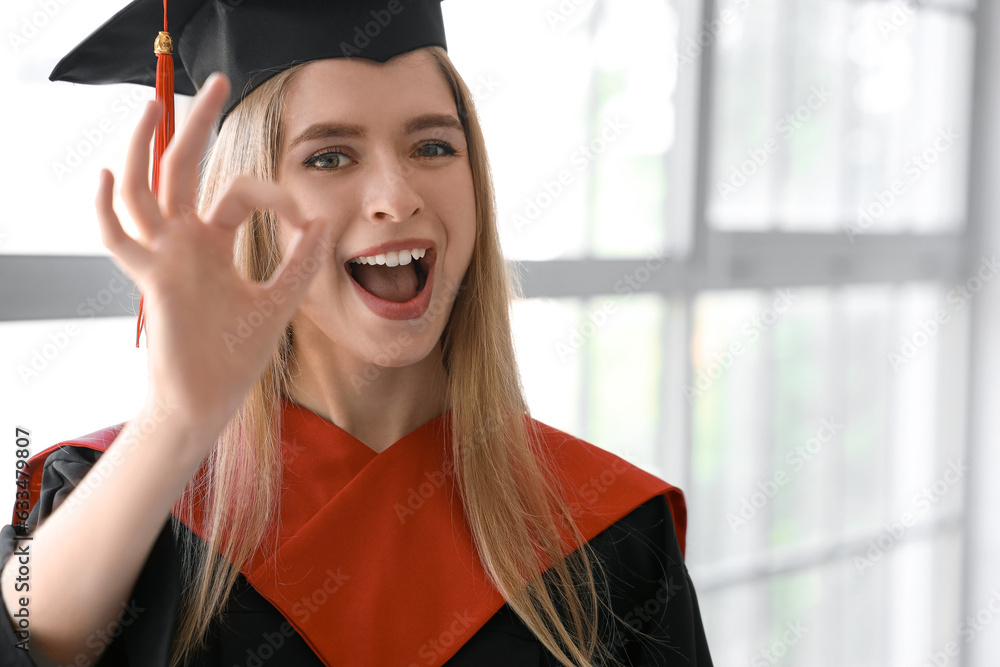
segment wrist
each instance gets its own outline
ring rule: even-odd
[[[207,414],[193,414],[188,410],[184,409],[175,401],[154,397],[150,395],[136,416],[128,422],[125,428],[128,434],[123,433],[126,437],[168,443],[169,449],[184,462],[199,465],[221,433],[227,422],[220,417]]]

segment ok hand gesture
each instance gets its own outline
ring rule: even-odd
[[[171,406],[172,416],[220,432],[265,368],[325,253],[333,251],[319,241],[324,228],[322,221],[305,219],[292,198],[275,184],[244,176],[237,177],[203,217],[197,211],[199,167],[209,132],[229,92],[228,79],[218,73],[209,78],[196,97],[188,119],[167,148],[160,166],[159,197],[154,197],[148,181],[150,139],[162,112],[158,102],[148,104],[130,142],[121,193],[141,236],[135,239],[124,231],[112,205],[113,175],[102,169],[96,202],[103,243],[144,292],[149,353],[149,400]],[[246,281],[234,266],[234,243],[237,231],[255,209],[270,209],[297,230],[280,265],[266,284]],[[252,318],[256,326],[248,333],[237,325],[267,302],[266,316]]]

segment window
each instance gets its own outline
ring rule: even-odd
[[[970,590],[962,569],[970,559],[967,440],[978,412],[968,410],[973,341],[990,338],[973,317],[999,268],[980,245],[969,209],[975,104],[990,71],[974,58],[974,42],[994,43],[999,35],[983,4],[970,0],[514,0],[499,4],[447,0],[449,51],[477,98],[494,169],[503,244],[522,277],[525,296],[513,309],[524,383],[535,417],[615,452],[684,489],[689,507],[688,557],[716,664],[918,666],[959,637],[956,628],[989,597]],[[107,164],[120,174],[128,135],[150,90],[128,86],[69,88],[44,81],[58,56],[122,4],[104,0],[60,7],[42,25],[36,4],[23,3],[4,20],[11,56],[0,61],[5,87],[34,104],[5,106],[6,126],[32,129],[4,134],[11,159],[0,170],[12,207],[0,225],[0,269],[5,287],[0,342],[12,353],[1,395],[16,425],[32,429],[34,450],[131,417],[145,387],[145,350],[134,350],[134,291],[117,281],[99,239],[92,203],[98,168]],[[2,488],[0,508],[13,499],[12,487]]]
[[[514,309],[524,382],[536,417],[614,451],[685,489],[689,507],[688,558],[717,664],[916,665],[955,638],[963,603],[966,395],[972,304],[997,267],[976,253],[967,215],[976,8],[972,2],[862,2],[850,0],[601,0],[453,10],[455,23],[481,21],[484,10],[506,29],[452,49],[461,71],[502,82],[481,104],[497,180],[506,249],[523,271],[526,296]],[[624,128],[619,138],[601,135],[616,118]]]

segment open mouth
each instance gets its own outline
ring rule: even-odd
[[[377,298],[394,303],[403,303],[413,300],[422,293],[435,257],[435,248],[413,248],[396,251],[391,251],[377,255],[356,257],[346,262],[345,269],[354,281],[365,291]]]

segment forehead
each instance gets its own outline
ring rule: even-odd
[[[295,136],[297,132],[315,123],[338,122],[372,126],[391,123],[400,125],[415,116],[431,113],[456,114],[454,98],[450,87],[434,58],[426,52],[416,51],[397,56],[384,63],[358,58],[334,58],[313,61],[304,66],[291,83],[284,102],[284,121],[288,136]]]

